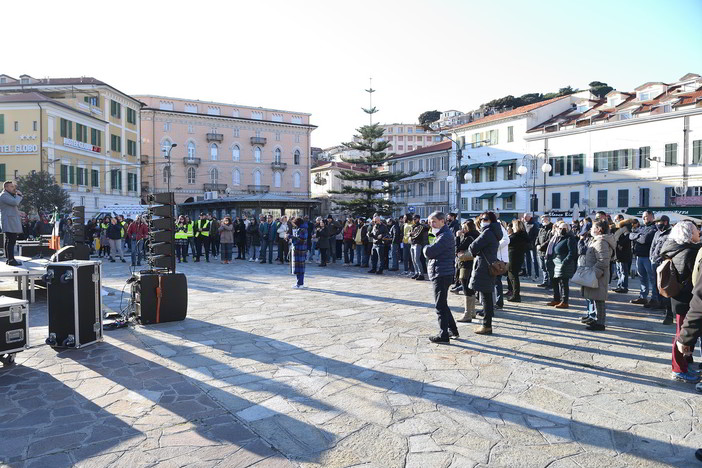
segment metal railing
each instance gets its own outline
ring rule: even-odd
[[[223,136],[225,135],[218,133],[207,133],[206,137],[208,142],[216,141],[217,142],[222,142],[223,140]]]
[[[268,185],[247,185],[247,190],[248,192],[257,193],[266,193],[270,191],[270,186]]]
[[[221,191],[225,191],[227,187],[227,184],[211,183],[205,183],[204,186],[204,191],[215,191],[219,192]]]
[[[183,159],[184,165],[192,165],[199,166],[201,163],[201,158],[196,158],[184,157]]]
[[[265,145],[267,141],[267,138],[263,137],[251,137],[250,139],[251,145]]]

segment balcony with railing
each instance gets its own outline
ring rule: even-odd
[[[213,191],[220,192],[224,192],[227,188],[227,184],[211,183],[205,183],[204,186],[204,191],[209,192]]]
[[[247,191],[251,193],[266,193],[270,191],[270,186],[268,185],[248,185],[247,187]]]
[[[251,145],[265,145],[267,141],[267,138],[263,137],[251,137],[250,139]]]
[[[275,161],[271,163],[271,166],[273,170],[279,170],[284,171],[287,167],[287,163],[276,161]]]
[[[189,165],[195,166],[199,166],[201,163],[201,158],[197,158],[183,157],[183,162],[185,166],[191,166]]]
[[[207,133],[206,137],[208,143],[211,142],[217,142],[221,143],[223,140],[223,134],[217,133]]]

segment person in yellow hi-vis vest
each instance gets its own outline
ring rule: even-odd
[[[200,213],[200,219],[194,223],[194,232],[196,248],[196,258],[193,262],[199,262],[202,254],[203,244],[205,249],[206,262],[209,262],[210,238],[210,227],[211,221],[207,219],[205,213]]]
[[[192,254],[195,258],[195,254],[194,229],[194,223],[189,216],[186,215],[185,218],[187,227],[188,227],[187,231],[188,245]],[[188,250],[186,246],[185,253],[186,259],[188,255]]]
[[[188,244],[189,240],[188,231],[192,231],[192,226],[187,223],[185,216],[179,216],[175,229],[175,251],[178,262],[182,262],[187,263]]]

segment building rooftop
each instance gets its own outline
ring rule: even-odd
[[[394,160],[407,157],[430,153],[441,151],[445,151],[450,150],[452,146],[452,142],[449,140],[447,140],[434,145],[428,146],[411,151],[399,154],[395,154],[389,159]]]
[[[6,94],[7,95],[0,94],[0,104],[7,103],[50,103],[83,115],[84,116],[89,117],[100,122],[105,123],[103,120],[98,118],[93,115],[70,106],[58,100],[49,97],[39,92],[24,92],[26,93]]]
[[[63,78],[49,78],[37,79],[33,78],[28,75],[20,75],[20,79],[26,77],[32,80],[28,83],[23,83],[19,80],[12,82],[0,83],[0,93],[11,92],[16,89],[22,90],[34,88],[70,86],[83,86],[87,85],[102,86],[106,86],[123,95],[135,101],[139,102],[137,99],[98,79],[91,77]],[[8,76],[6,75],[0,75],[1,76]]]
[[[233,103],[227,103],[215,101],[207,101],[177,97],[166,96],[146,94],[137,94],[136,97],[141,98],[148,98],[177,101],[186,102],[199,103],[207,105],[227,106],[237,108],[243,108],[247,109],[268,111],[275,112],[281,112],[298,115],[311,116],[311,114],[309,113],[278,109],[272,108],[241,105]],[[179,110],[174,112],[180,112]]]
[[[487,123],[521,115],[526,114],[534,110],[544,106],[562,99],[568,98],[570,95],[562,96],[516,108],[509,111],[490,115],[456,127],[451,128],[451,130],[455,130],[473,127]]]

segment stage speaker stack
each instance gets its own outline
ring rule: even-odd
[[[175,246],[175,202],[173,193],[158,193],[149,196],[149,206],[147,218],[149,229],[148,263],[151,269],[135,274],[132,284],[132,299],[137,319],[143,324],[151,324],[184,320],[187,313],[187,280],[184,274],[175,272],[176,267]]]
[[[76,260],[65,262],[52,262],[47,265],[47,272],[44,276],[47,286],[49,336],[45,342],[53,347],[71,347],[80,348],[101,340],[103,336],[103,326],[101,308],[101,262]]]
[[[75,248],[73,254],[73,259],[80,260],[89,260],[90,254],[90,248],[86,241],[85,212],[85,206],[73,206],[71,216],[72,224],[71,228],[74,240],[74,244]]]

